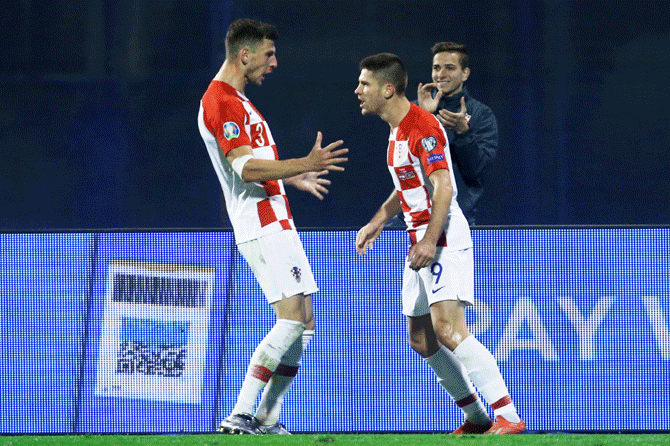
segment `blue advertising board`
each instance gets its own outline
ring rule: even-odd
[[[229,260],[234,245],[231,233],[173,233],[104,233],[99,235],[94,262],[91,305],[84,361],[84,371],[76,432],[210,432],[214,424],[215,387],[209,383],[215,382],[228,289]]]
[[[26,234],[0,234],[0,359],[1,433],[132,432],[212,432],[233,407],[252,352],[274,323],[274,316],[250,270],[235,247],[231,231],[205,232],[126,232]],[[670,234],[669,228],[473,229],[476,304],[467,310],[469,327],[496,358],[518,410],[532,431],[623,431],[670,430],[670,420],[663,415],[670,404]],[[400,294],[403,259],[407,251],[407,237],[402,231],[384,231],[368,255],[359,257],[354,249],[355,231],[301,231],[301,236],[320,290],[313,295],[316,329],[293,386],[285,400],[281,421],[294,432],[450,431],[462,423],[463,415],[437,382],[429,367],[408,345]]]
[[[80,375],[80,360],[83,348],[81,335],[86,324],[86,297],[89,280],[94,234],[55,233],[39,234],[0,234],[0,433],[25,433],[32,432],[55,433],[71,431],[75,415]]]

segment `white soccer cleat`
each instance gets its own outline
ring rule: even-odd
[[[262,433],[260,429],[260,424],[256,419],[256,418],[248,414],[232,414],[222,421],[219,428],[219,432],[230,434],[251,435],[258,435]]]

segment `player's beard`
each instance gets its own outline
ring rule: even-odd
[[[257,86],[261,86],[262,84],[263,79],[262,75],[258,75],[260,76],[247,76],[247,82],[253,84]]]
[[[270,73],[270,71],[266,71],[268,67],[264,65],[254,70],[250,71],[246,76],[247,82],[259,86],[261,86],[265,76]]]
[[[370,97],[362,102],[361,111],[362,115],[379,115],[381,111],[381,106],[379,102],[374,99],[375,98]]]

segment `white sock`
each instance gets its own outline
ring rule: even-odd
[[[255,415],[258,420],[265,426],[273,425],[278,422],[280,412],[283,401],[292,384],[300,366],[303,353],[307,347],[313,336],[314,330],[304,330],[301,338],[299,338],[293,343],[282,358],[280,363],[265,389]]]
[[[463,411],[467,419],[476,424],[486,424],[490,419],[483,404],[477,395],[475,389],[467,375],[467,371],[459,359],[449,350],[443,345],[435,354],[425,359],[435,373],[439,382],[446,390],[451,397]]]
[[[304,329],[304,324],[297,321],[282,319],[278,319],[275,325],[259,344],[252,355],[236,404],[231,414],[252,414],[258,395],[271,378],[281,359],[294,342],[299,339]]]
[[[487,402],[494,410],[494,416],[502,416],[508,420],[514,422],[519,422],[520,419],[518,415],[496,361],[492,354],[473,336],[469,336],[459,344],[459,346],[453,352],[466,368],[469,377]]]

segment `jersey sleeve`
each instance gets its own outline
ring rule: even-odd
[[[251,140],[245,129],[245,124],[248,116],[241,102],[229,100],[225,102],[211,124],[213,133],[215,136],[224,155],[226,155],[233,149],[245,145],[251,145]]]
[[[442,169],[449,169],[449,165],[445,153],[448,153],[448,148],[447,141],[442,131],[438,128],[431,127],[427,128],[418,129],[411,141],[410,150],[412,154],[420,158],[422,165],[427,176],[430,176],[435,170]]]

